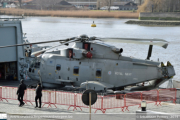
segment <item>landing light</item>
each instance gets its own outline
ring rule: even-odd
[[[141,103],[141,107],[142,111],[146,111],[147,104],[146,101],[142,101]]]

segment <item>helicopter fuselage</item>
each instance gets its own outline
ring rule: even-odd
[[[56,87],[64,85],[68,85],[70,84],[76,86],[80,86],[88,81],[91,81],[90,89],[98,89],[98,86],[109,88],[126,87],[124,86],[132,85],[143,82],[155,80],[157,83],[157,80],[162,80],[156,84],[158,84],[163,81],[168,79],[164,75],[164,70],[160,63],[161,62],[156,62],[148,60],[137,59],[135,58],[122,56],[122,49],[119,49],[113,46],[108,45],[103,43],[91,42],[76,42],[74,46],[70,48],[54,51],[44,53],[41,57],[39,61],[40,61],[39,67],[32,67],[28,74],[31,79],[35,80],[39,80],[38,74],[37,74],[40,69],[41,79],[43,83],[48,83]],[[175,75],[173,66],[165,69],[170,73],[168,76],[169,78]]]

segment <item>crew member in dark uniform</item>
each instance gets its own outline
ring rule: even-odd
[[[42,92],[42,88],[40,83],[38,83],[36,90],[36,98],[35,96],[36,107],[34,108],[37,108],[38,106],[37,100],[39,99],[39,104],[39,108],[41,108],[41,102]]]
[[[18,99],[20,103],[19,107],[23,106],[24,104],[23,100],[24,92],[27,88],[25,84],[24,85],[24,80],[22,79],[19,86],[17,91]]]

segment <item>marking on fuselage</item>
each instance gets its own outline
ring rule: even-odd
[[[108,71],[108,74],[111,75],[111,71]]]
[[[123,73],[121,72],[115,72],[115,75],[123,75]]]
[[[102,77],[97,77],[96,75],[96,78],[100,78]]]
[[[79,76],[79,74],[72,74],[75,76]]]
[[[133,74],[131,73],[125,73],[126,76],[131,76]]]

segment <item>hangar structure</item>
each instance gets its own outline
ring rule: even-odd
[[[14,47],[0,48],[0,80],[19,80],[21,79],[24,65],[25,58],[25,54],[24,47],[22,46],[17,46],[19,47]],[[22,44],[23,42],[23,36],[22,25],[20,20],[10,19],[5,19],[0,18],[0,46],[12,45],[17,44]]]

